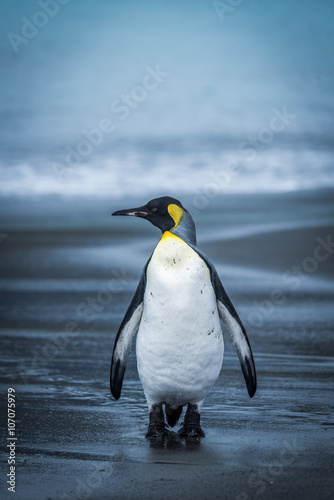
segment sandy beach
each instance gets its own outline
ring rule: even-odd
[[[250,337],[258,375],[258,390],[252,401],[248,396],[237,357],[228,338],[222,371],[203,408],[202,423],[206,436],[200,443],[184,442],[174,433],[163,443],[149,443],[144,437],[148,420],[148,412],[137,372],[134,349],[130,355],[121,400],[114,402],[109,392],[110,358],[117,329],[135,288],[142,268],[159,238],[159,231],[144,221],[110,217],[111,211],[133,205],[132,200],[101,200],[88,203],[45,201],[43,213],[38,209],[39,199],[27,206],[24,200],[7,205],[0,218],[2,238],[0,247],[1,389],[4,395],[11,386],[16,393],[16,500],[99,499],[258,499],[331,499],[334,491],[333,469],[334,277],[334,197],[332,191],[315,192],[217,197],[195,215],[199,246],[213,261]],[[1,498],[12,498],[7,489],[8,452],[2,449]],[[183,202],[192,211],[192,197]],[[9,438],[5,421],[3,443]],[[2,415],[8,410],[3,399]]]

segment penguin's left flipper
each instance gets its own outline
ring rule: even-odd
[[[255,366],[251,348],[246,331],[235,309],[222,284],[218,274],[214,266],[204,254],[195,247],[192,248],[202,257],[210,271],[212,285],[216,294],[219,316],[227,328],[232,338],[233,344],[238,355],[244,377],[249,395],[252,398],[256,392],[257,382]]]
[[[148,261],[142,273],[138,286],[121,324],[116,337],[111,363],[110,378],[110,387],[111,393],[116,400],[118,400],[121,394],[122,385],[128,357],[131,347],[132,342],[138,330],[142,315],[144,294],[146,285],[146,273]]]
[[[227,328],[232,338],[234,346],[238,355],[244,377],[249,395],[252,399],[256,391],[257,385],[256,371],[251,348],[246,331],[235,309],[222,284],[216,270],[214,268],[213,279],[214,290],[216,294],[219,314],[220,318]]]

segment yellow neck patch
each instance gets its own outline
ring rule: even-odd
[[[173,229],[178,226],[184,214],[184,212],[180,207],[175,204],[169,204],[168,207],[168,212],[169,214],[173,219],[175,223],[175,224],[172,229]]]
[[[172,238],[183,241],[181,238],[176,235],[175,235],[169,231],[165,231],[162,236],[160,240],[161,241],[165,240],[169,238]]]

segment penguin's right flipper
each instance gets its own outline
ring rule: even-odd
[[[137,332],[142,315],[144,294],[146,286],[146,271],[148,263],[147,262],[140,279],[138,286],[121,324],[116,337],[111,363],[110,378],[110,387],[111,393],[116,400],[118,400],[121,394],[122,385],[128,357],[133,339]]]

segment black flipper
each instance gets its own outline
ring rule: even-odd
[[[128,357],[131,347],[132,342],[138,330],[142,315],[144,294],[146,286],[146,272],[149,261],[148,261],[141,276],[138,286],[130,304],[123,319],[117,334],[112,355],[110,375],[110,387],[111,393],[116,400],[118,400],[121,394],[122,385]]]
[[[216,295],[219,315],[227,328],[232,338],[233,344],[238,355],[244,377],[249,395],[252,399],[256,391],[257,383],[255,365],[248,337],[244,327],[235,309],[222,284],[218,274],[214,266],[206,256],[195,247],[193,245],[192,247],[204,261],[210,270],[212,284]]]
[[[217,298],[219,315],[221,320],[224,322],[231,336],[235,348],[238,355],[244,377],[249,395],[252,399],[256,391],[257,385],[256,371],[251,348],[247,334],[243,325],[235,309],[217,275],[216,288],[215,289]]]

